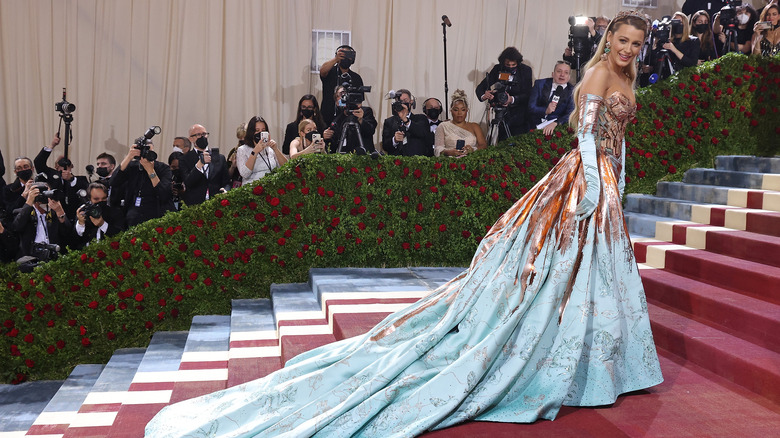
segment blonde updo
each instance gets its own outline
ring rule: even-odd
[[[462,102],[466,108],[467,110],[469,107],[468,102],[466,98],[466,94],[464,90],[460,89],[456,89],[453,93],[451,99],[451,104],[450,108],[452,109],[457,102]]]

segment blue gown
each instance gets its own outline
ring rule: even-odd
[[[146,427],[147,437],[267,436],[282,437],[405,437],[471,420],[521,423],[555,418],[561,406],[596,406],[612,404],[620,394],[653,386],[663,381],[652,335],[642,284],[624,222],[617,181],[621,172],[624,128],[633,117],[636,109],[624,95],[615,93],[604,99],[589,95],[591,103],[581,109],[580,129],[591,130],[596,136],[601,193],[596,211],[587,219],[577,223],[573,213],[585,189],[579,151],[570,151],[541,181],[503,215],[483,239],[468,269],[418,302],[386,318],[366,334],[320,347],[293,358],[284,368],[264,378],[165,407]]]

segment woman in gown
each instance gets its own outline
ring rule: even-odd
[[[580,149],[571,151],[531,190],[508,210],[485,236],[467,270],[409,308],[392,314],[364,335],[333,343],[296,356],[282,369],[260,379],[166,407],[147,426],[147,436],[217,436],[332,437],[351,436],[406,437],[468,421],[530,422],[555,418],[561,406],[596,406],[612,404],[619,394],[650,387],[663,381],[651,331],[643,288],[625,226],[621,205],[624,129],[635,113],[633,86],[636,75],[636,59],[649,26],[644,16],[622,12],[611,22],[599,47],[604,59],[594,57],[576,94],[580,110],[571,120],[578,129]]]
[[[484,149],[486,146],[486,141],[479,124],[466,121],[469,109],[464,90],[457,89],[453,94],[450,109],[452,115],[452,119],[439,124],[436,130],[434,141],[434,156],[440,156],[461,157],[478,149]],[[463,146],[458,150],[458,141],[462,140]]]

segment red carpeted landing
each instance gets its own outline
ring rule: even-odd
[[[665,380],[661,385],[619,397],[613,406],[598,408],[581,408],[563,407],[555,421],[541,421],[531,424],[520,424],[481,422],[472,422],[420,435],[427,438],[467,437],[471,438],[484,437],[492,438],[513,437],[746,437],[764,437],[777,436],[780,432],[780,407],[753,393],[693,364],[680,362],[681,358],[659,349],[659,356]]]

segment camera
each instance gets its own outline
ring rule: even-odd
[[[95,204],[91,202],[87,202],[82,206],[84,213],[88,216],[96,219],[102,217],[102,208],[99,204]]]
[[[33,242],[31,250],[31,256],[37,258],[41,262],[45,262],[56,259],[59,254],[60,250],[59,245],[41,242]]]
[[[729,29],[736,29],[738,25],[737,16],[737,8],[741,6],[743,2],[736,0],[727,0],[725,6],[720,9],[719,15],[720,19],[720,23],[724,28]]]
[[[141,137],[137,138],[134,142],[136,148],[140,150],[140,154],[136,159],[144,158],[150,161],[155,161],[157,158],[157,153],[151,150],[151,139],[156,135],[161,133],[161,128],[158,126],[151,126]]]
[[[491,89],[493,93],[493,97],[489,99],[489,105],[494,108],[505,106],[509,100],[509,94],[510,92],[519,80],[519,79],[516,75],[506,72],[498,72],[498,81],[491,86]]]
[[[38,188],[39,192],[34,201],[40,203],[47,203],[49,199],[59,200],[60,196],[60,190],[54,188],[50,188],[48,176],[44,173],[39,173],[35,178],[32,187]]]
[[[343,80],[342,85],[345,89],[344,93],[342,95],[343,106],[342,109],[346,109],[348,111],[353,111],[358,109],[360,104],[365,100],[365,93],[371,91],[371,86],[360,86],[358,87],[352,86],[351,77],[346,73],[341,75],[341,79]]]
[[[658,22],[657,26],[653,26],[652,36],[659,46],[669,42],[670,37],[674,35],[682,34],[683,30],[683,25],[681,20],[677,19],[673,19],[669,16],[664,16],[660,22]]]
[[[592,47],[593,43],[591,39],[589,29],[586,23],[589,17],[581,16],[570,16],[568,20],[570,25],[568,37],[569,41],[568,45],[581,62],[589,60],[591,56]]]
[[[59,112],[63,115],[69,115],[76,110],[75,104],[71,103],[66,100],[66,90],[64,87],[63,90],[62,101],[55,103],[55,111]]]

